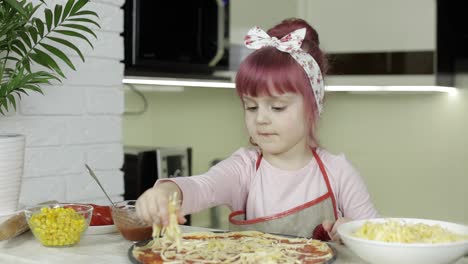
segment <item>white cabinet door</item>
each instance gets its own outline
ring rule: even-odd
[[[266,30],[282,21],[283,19],[298,16],[298,0],[232,0],[229,2],[230,6],[230,42],[233,44],[241,44],[245,35],[250,28],[254,26],[258,26]]]
[[[322,48],[329,53],[374,52],[403,51],[434,51],[436,46],[436,0],[315,0],[298,0],[299,16],[305,19],[316,28],[320,36]]]

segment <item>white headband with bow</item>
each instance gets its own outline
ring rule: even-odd
[[[323,99],[325,91],[322,76],[319,65],[311,55],[301,49],[301,46],[305,36],[306,28],[297,29],[278,40],[276,37],[270,37],[265,31],[258,27],[250,29],[244,39],[244,43],[247,48],[254,49],[259,49],[268,46],[272,46],[280,51],[288,53],[301,65],[309,79],[314,95],[319,114],[323,111]]]

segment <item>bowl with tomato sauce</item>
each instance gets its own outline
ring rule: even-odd
[[[111,210],[111,206],[107,206],[94,204],[89,204],[94,208],[90,224],[85,234],[90,235],[95,235],[113,233],[118,231],[114,223],[112,216]]]
[[[150,239],[152,236],[152,226],[147,224],[138,218],[135,206],[136,200],[128,200],[116,203],[111,207],[112,217],[116,226],[118,230],[125,239],[131,241],[140,241]]]

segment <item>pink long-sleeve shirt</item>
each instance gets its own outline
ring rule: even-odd
[[[183,194],[182,213],[188,214],[200,211],[207,208],[219,205],[227,205],[233,210],[246,210],[247,219],[273,215],[287,210],[315,199],[327,192],[327,188],[318,165],[314,158],[302,168],[297,170],[282,170],[271,165],[266,159],[262,159],[257,172],[256,163],[258,156],[257,150],[250,148],[240,148],[228,158],[215,165],[207,172],[203,174],[189,177],[179,177],[170,179],[178,185]],[[354,219],[377,218],[378,214],[373,205],[366,186],[359,173],[343,155],[334,155],[323,149],[316,149],[323,162],[337,203],[338,215]],[[252,185],[253,179],[259,176],[260,184]],[[252,203],[247,206],[247,202]]]

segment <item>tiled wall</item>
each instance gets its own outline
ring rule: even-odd
[[[99,203],[106,203],[105,197],[92,178],[86,173],[84,163],[90,164],[109,193],[117,200],[123,192],[123,175],[120,169],[123,163],[122,128],[121,114],[124,108],[124,99],[121,81],[123,77],[123,40],[120,34],[123,29],[123,12],[120,8],[125,0],[95,0],[88,4],[88,8],[98,13],[100,18],[101,29],[95,30],[99,40],[92,41],[95,49],[91,49],[85,42],[76,44],[82,49],[85,59],[84,64],[71,50],[64,50],[72,59],[78,71],[63,68],[67,77],[62,84],[43,86],[45,95],[32,94],[23,98],[17,112],[10,111],[6,116],[0,116],[0,133],[20,133],[26,135],[25,166],[21,191],[20,204],[29,205],[52,199],[60,201],[91,201]],[[67,1],[55,1],[54,3],[63,3]]]

